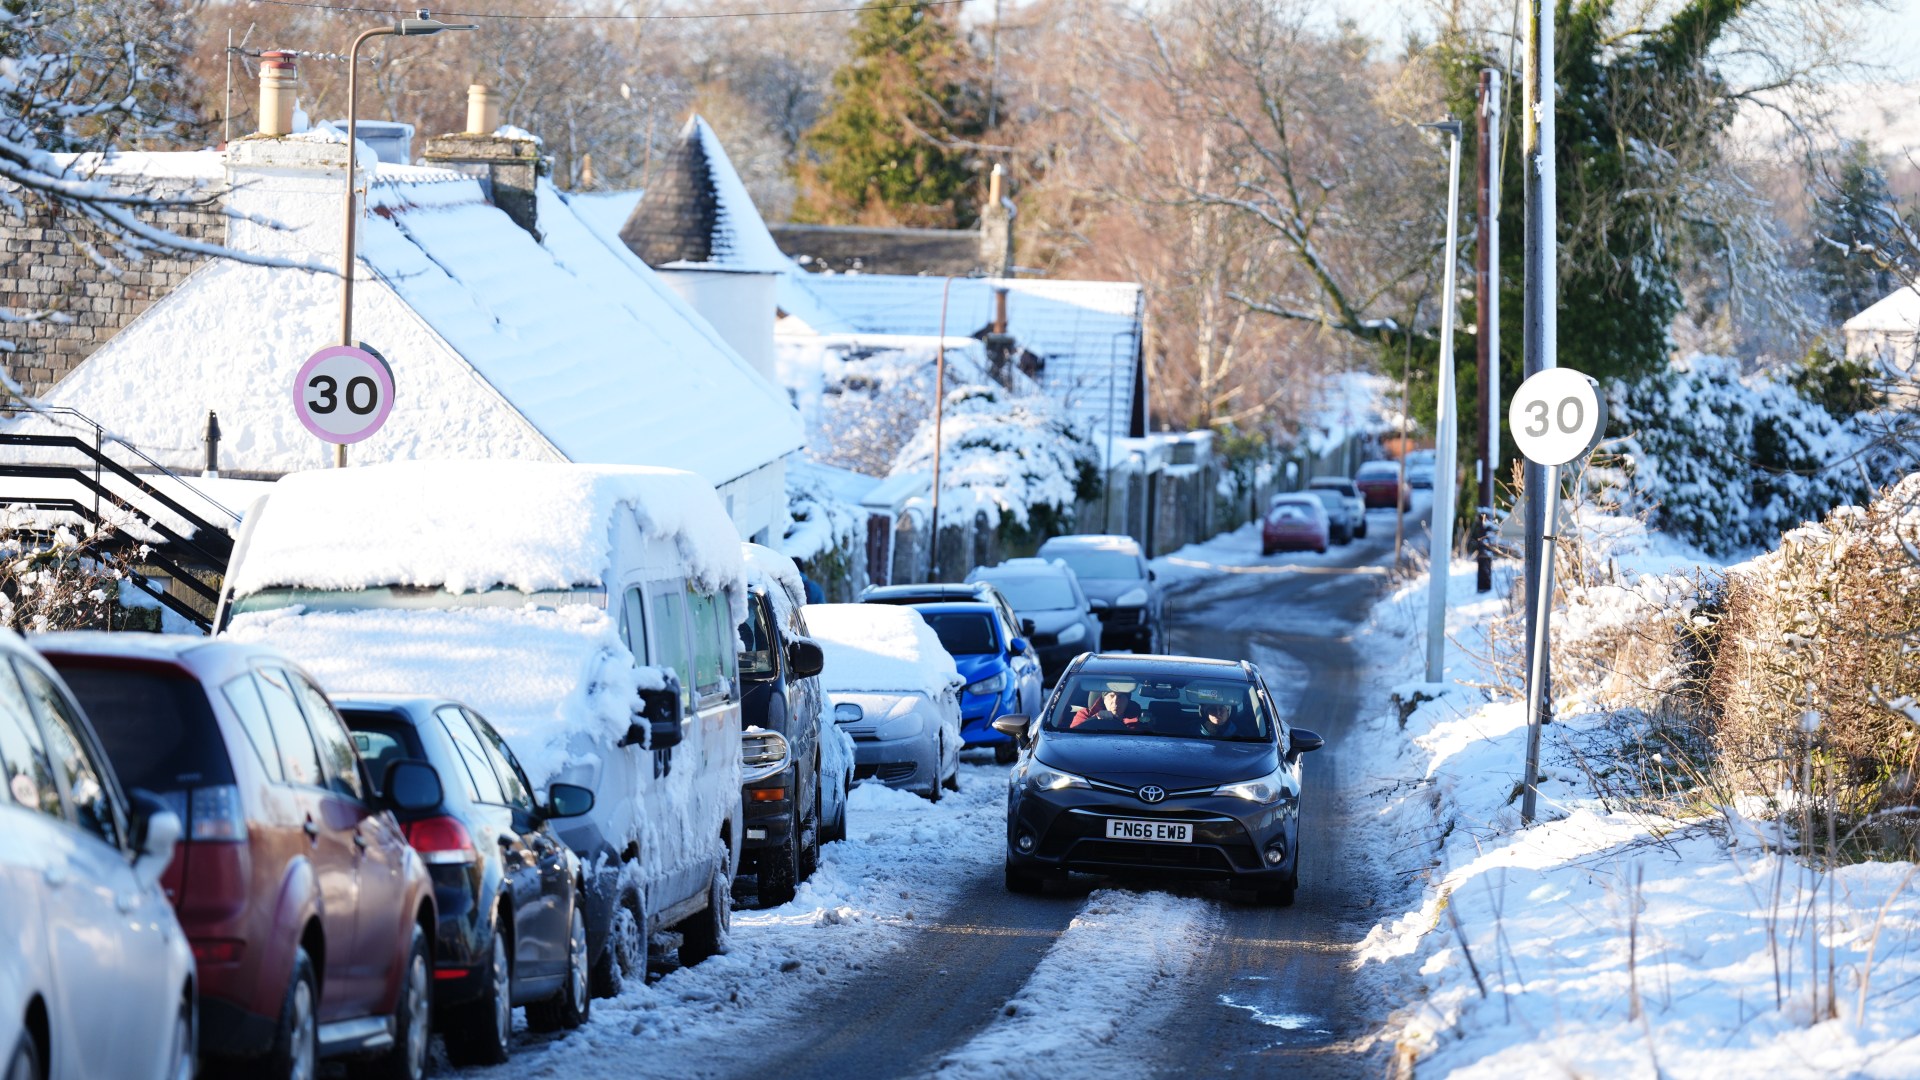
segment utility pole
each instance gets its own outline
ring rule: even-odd
[[[1445,622],[1450,575],[1452,528],[1455,515],[1457,480],[1457,402],[1454,355],[1459,177],[1462,125],[1452,118],[1423,126],[1445,134],[1449,140],[1449,179],[1443,271],[1439,373],[1437,381],[1436,436],[1437,445],[1430,524],[1430,572],[1426,650],[1426,682],[1444,681]]]
[[[1498,245],[1501,75],[1491,67],[1481,72],[1477,138],[1479,239],[1477,246],[1477,360],[1478,368],[1479,448],[1477,475],[1478,506],[1474,534],[1477,559],[1476,588],[1481,594],[1492,590],[1491,534],[1499,441],[1499,264]]]
[[[936,344],[936,383],[934,399],[934,460],[931,505],[930,544],[927,582],[938,581],[938,565],[940,534],[939,512],[942,457],[942,436],[944,405],[945,334],[950,289],[953,278],[948,275],[943,284],[939,332]]]
[[[1526,44],[1525,87],[1525,165],[1526,203],[1524,313],[1524,364],[1527,377],[1556,366],[1557,260],[1554,107],[1555,40],[1553,0],[1530,0]],[[1550,654],[1536,657],[1541,608],[1551,603],[1551,595],[1542,596],[1544,561],[1539,554],[1551,524],[1546,515],[1557,500],[1546,488],[1558,484],[1557,471],[1529,461],[1525,471],[1526,525],[1526,592],[1528,665],[1542,692],[1528,694],[1538,710],[1530,718],[1522,819],[1532,821],[1540,725],[1550,719],[1552,706]]]

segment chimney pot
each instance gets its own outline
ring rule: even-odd
[[[989,203],[997,206],[1002,200],[1004,196],[1004,168],[1002,164],[996,163],[992,168],[990,175]]]
[[[282,51],[270,51],[263,53],[260,76],[260,99],[259,112],[260,134],[284,137],[293,133],[293,117],[298,85],[298,77],[295,53]]]
[[[468,105],[467,134],[490,135],[500,127],[500,96],[498,92],[480,84],[471,84],[468,90]]]

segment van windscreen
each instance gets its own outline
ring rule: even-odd
[[[234,783],[232,768],[216,718],[197,679],[154,671],[66,663],[50,658],[89,718],[125,790],[146,789],[161,794],[197,787]]]

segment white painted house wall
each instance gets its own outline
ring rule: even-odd
[[[773,274],[669,268],[655,271],[671,288],[715,328],[729,345],[771,384],[778,385],[774,348],[778,277]]]

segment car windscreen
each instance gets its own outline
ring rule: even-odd
[[[1326,490],[1335,492],[1348,497],[1356,497],[1358,493],[1351,483],[1343,481],[1337,482],[1330,482],[1316,481],[1310,486],[1314,490]]]
[[[234,782],[232,767],[218,723],[200,683],[191,677],[146,670],[63,663],[55,659],[55,665],[88,716],[125,790],[144,789],[160,794]]]
[[[1307,522],[1313,520],[1315,516],[1310,505],[1297,501],[1278,501],[1271,506],[1267,520],[1278,523],[1283,522]]]
[[[1206,675],[1159,674],[1132,676],[1082,674],[1057,696],[1055,707],[1044,720],[1044,730],[1066,734],[1120,734],[1155,737],[1255,742],[1272,741],[1275,721],[1262,706],[1253,686],[1244,680]]]
[[[1067,550],[1046,554],[1047,558],[1060,557],[1082,579],[1137,579],[1144,576],[1137,558],[1129,552],[1107,549]]]
[[[1017,611],[1031,611],[1073,609],[1079,606],[1070,583],[1059,575],[995,576],[991,582],[1002,592]]]
[[[584,586],[571,590],[548,590],[529,592],[505,588],[456,593],[437,586],[381,586],[363,589],[341,590],[306,589],[289,587],[265,589],[236,599],[231,607],[234,614],[279,610],[295,607],[308,611],[406,610],[439,610],[490,607],[520,608],[527,606],[550,608],[576,604],[593,604],[605,608],[606,596],[603,586]]]
[[[923,612],[922,615],[938,637],[946,651],[952,655],[989,654],[999,652],[999,646],[994,633],[990,616],[983,613],[963,612]]]
[[[1344,512],[1344,505],[1341,494],[1337,491],[1323,488],[1311,489],[1311,494],[1318,498],[1329,511],[1337,511]]]

